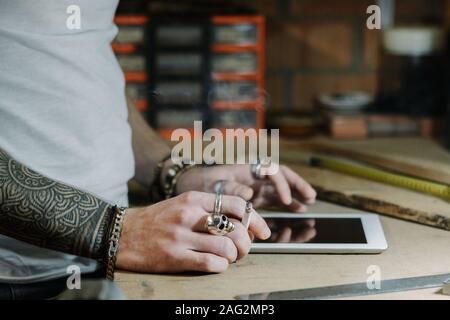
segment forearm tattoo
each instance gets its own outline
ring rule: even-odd
[[[111,205],[87,193],[62,183],[51,180],[19,163],[10,157],[7,153],[0,149],[0,233],[35,245],[76,255],[98,259],[102,259],[105,254],[109,227],[112,221]]]

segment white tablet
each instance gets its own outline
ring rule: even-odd
[[[271,237],[266,240],[255,240],[251,249],[251,253],[379,253],[387,249],[388,246],[384,234],[378,215],[372,214],[324,214],[320,213],[304,214],[280,213],[261,213],[271,229],[272,233]]]

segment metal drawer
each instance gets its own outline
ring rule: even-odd
[[[251,52],[243,52],[241,53],[217,53],[213,56],[213,60],[212,65],[213,72],[255,72],[257,69],[257,57],[255,53]]]
[[[213,31],[213,43],[218,44],[249,44],[253,45],[257,43],[257,25],[250,23],[241,23],[239,24],[219,24],[214,26]]]

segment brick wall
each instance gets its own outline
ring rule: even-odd
[[[291,110],[312,111],[312,97],[320,92],[341,92],[347,90],[364,90],[375,93],[377,87],[377,75],[379,40],[379,31],[369,30],[365,27],[367,15],[366,10],[369,5],[376,4],[376,1],[356,0],[233,0],[233,2],[244,4],[257,10],[267,16],[267,88],[270,98],[269,110]],[[396,21],[402,23],[443,23],[445,19],[450,21],[450,0],[397,0]]]

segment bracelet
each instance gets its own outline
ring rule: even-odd
[[[118,249],[119,249],[119,241],[121,234],[124,218],[126,212],[126,208],[114,206],[111,211],[115,214],[113,224],[110,233],[109,242],[109,246],[107,254],[106,271],[106,275],[107,279],[113,281]]]
[[[157,165],[154,171],[154,178],[151,186],[150,187],[150,197],[152,202],[155,203],[165,199],[164,191],[162,190],[160,182],[161,175],[164,165],[164,164],[167,160],[171,158],[171,154],[165,156]]]
[[[183,173],[195,167],[196,166],[194,162],[184,163],[182,162],[178,164],[175,164],[169,168],[165,177],[164,178],[163,192],[164,192],[165,199],[168,199],[174,196],[176,189],[176,185],[178,177]]]

